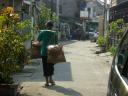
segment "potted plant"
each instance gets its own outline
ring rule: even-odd
[[[3,96],[16,96],[18,94],[19,84],[17,84],[14,82],[12,77],[14,73],[18,71],[20,66],[19,67],[18,60],[23,61],[24,61],[23,57],[25,56],[24,54],[25,52],[24,41],[26,37],[26,34],[20,34],[18,29],[22,26],[22,22],[19,21],[19,17],[18,14],[15,14],[13,9],[12,7],[8,7],[2,10],[1,9],[0,16],[0,95]]]
[[[99,46],[100,47],[102,52],[106,51],[106,41],[105,37],[101,36],[99,36],[97,40],[97,42]]]
[[[14,84],[13,79],[11,76],[18,70],[19,66],[17,63],[17,59],[19,59],[18,57],[22,52],[24,49],[23,43],[21,37],[19,36],[15,33],[10,30],[5,30],[7,31],[2,31],[0,34],[0,92],[2,96],[6,96],[4,95],[7,94],[10,96],[16,96],[16,92],[18,87],[18,84]]]

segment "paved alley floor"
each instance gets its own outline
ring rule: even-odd
[[[89,42],[91,41],[71,41],[64,44],[64,51],[66,56],[67,62],[65,63],[56,64],[55,67],[55,73],[54,78],[56,82],[56,86],[51,86],[47,88],[44,87],[44,83],[43,71],[42,66],[40,62],[40,59],[36,60],[31,64],[25,67],[22,73],[19,73],[14,76],[15,77],[15,81],[20,82],[23,87],[23,88],[21,91],[22,96],[106,96],[107,89],[107,85],[108,77],[110,69],[111,63],[112,58],[111,58],[110,54],[105,54],[99,55],[95,54],[95,51],[99,49],[95,46],[98,46],[94,43]]]

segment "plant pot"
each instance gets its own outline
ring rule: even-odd
[[[106,50],[106,46],[103,46],[100,48],[101,52],[105,52]]]
[[[0,84],[0,96],[17,96],[19,92],[18,93],[19,89],[18,91],[19,87],[19,84]]]

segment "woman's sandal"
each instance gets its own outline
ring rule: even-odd
[[[50,85],[56,85],[54,81],[49,82],[52,84]]]
[[[50,85],[47,83],[45,83],[45,87],[48,87]]]

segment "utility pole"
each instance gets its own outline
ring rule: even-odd
[[[51,8],[51,14],[50,18],[52,21],[53,15],[53,0],[51,0],[51,6],[50,4]]]
[[[32,40],[35,39],[34,36],[35,34],[34,33],[35,29],[34,31],[35,18],[35,5],[36,7],[35,2],[31,2],[31,26],[32,30],[31,28],[32,39],[31,37]]]
[[[13,0],[13,6],[12,4],[14,10],[15,8],[15,1]]]
[[[107,0],[104,0],[104,22],[103,31],[103,35],[104,37],[107,33],[106,34],[107,28]]]
[[[57,17],[56,26],[57,36],[58,34],[58,39],[61,39],[59,37],[59,33],[58,33],[60,29],[59,20],[59,14],[60,16],[59,11],[59,0],[56,0],[56,13]]]
[[[58,31],[59,29],[59,18],[60,20],[59,15],[60,15],[59,12],[59,0],[56,0],[56,12],[58,19],[57,17],[57,21]]]

